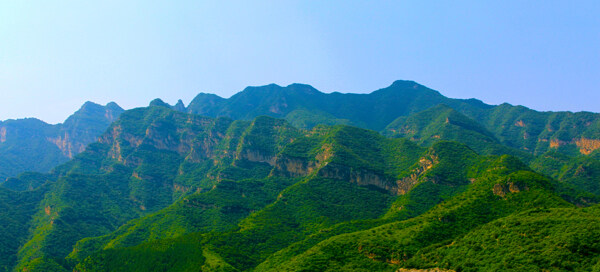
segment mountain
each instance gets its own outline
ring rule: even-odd
[[[375,191],[354,190],[346,180],[331,180],[314,177],[295,184],[283,191],[275,202],[240,222],[237,230],[226,232],[198,232],[174,238],[153,240],[130,247],[110,246],[86,258],[75,270],[87,271],[106,270],[111,271],[150,270],[174,267],[180,270],[202,267],[208,269],[233,271],[237,270],[276,271],[299,270],[321,271],[396,270],[404,264],[402,256],[408,257],[406,263],[422,249],[453,237],[461,237],[498,218],[537,207],[573,207],[553,193],[549,181],[530,171],[512,157],[489,158],[484,160],[471,152],[472,159],[457,168],[452,162],[442,163],[445,156],[455,154],[456,149],[465,149],[463,155],[470,154],[467,148],[451,143],[436,146],[422,155],[428,156],[439,153],[439,163],[421,173],[418,186],[440,188],[458,186],[462,187],[437,202],[431,210],[419,216],[405,220],[388,216],[389,212],[402,212],[403,208],[417,203],[404,202],[405,206],[388,205]],[[467,175],[448,176],[449,169],[445,167],[451,167]],[[477,177],[476,181],[470,181],[468,176]],[[439,172],[424,173],[435,169]]]
[[[248,121],[206,117],[183,113],[155,103],[149,107],[125,111],[98,140],[71,161],[56,168],[47,175],[55,178],[33,192],[42,192],[42,196],[28,221],[30,232],[14,256],[3,266],[32,271],[50,269],[88,271],[187,269],[202,267],[208,270],[277,270],[301,267],[328,268],[399,268],[412,262],[386,264],[385,258],[395,258],[398,248],[389,237],[403,237],[442,218],[441,224],[423,229],[423,239],[405,242],[412,247],[411,256],[434,244],[453,237],[457,239],[494,220],[537,207],[574,207],[556,193],[551,180],[535,173],[513,156],[483,156],[462,143],[441,141],[424,148],[405,138],[387,138],[374,131],[344,125],[328,126],[319,125],[309,130],[295,128],[283,120],[264,116]],[[336,248],[358,248],[364,239],[372,241],[372,230],[378,230],[380,243],[361,247],[357,255],[337,254],[348,266],[331,266],[329,257],[315,261],[311,252],[331,251],[321,243],[342,239]],[[370,258],[373,248],[388,247],[392,257]],[[30,182],[37,177],[24,175]]]
[[[399,117],[388,125],[382,132],[385,135],[392,137],[406,137],[422,145],[428,146],[440,140],[449,140],[461,142],[469,146],[479,153],[493,155],[511,154],[527,161],[531,160],[532,155],[527,152],[505,146],[496,137],[496,136],[476,121],[458,112],[452,108],[443,104],[441,104],[409,116],[403,116]]]
[[[199,94],[187,107],[187,112],[209,116],[225,116],[235,119],[251,119],[257,116],[266,115],[278,118],[285,118],[293,125],[304,128],[310,128],[316,124],[323,123],[335,124],[342,123],[375,130],[382,130],[391,122],[398,117],[421,111],[438,104],[445,103],[469,112],[477,112],[492,107],[475,100],[448,99],[438,92],[411,81],[396,81],[389,87],[375,91],[369,94],[348,94],[336,93],[326,94],[318,91],[311,86],[302,84],[294,84],[284,87],[273,84],[260,87],[249,87],[227,99],[207,94]]]
[[[551,133],[594,140],[595,113],[541,113],[508,105],[490,106],[476,100],[450,99],[413,82],[401,81],[370,94],[323,94],[307,85],[251,87],[228,99],[202,93],[186,108],[180,100],[174,107],[157,98],[146,107],[124,111],[97,137],[73,158],[44,173],[27,172],[6,180],[0,190],[0,271],[409,271],[416,268],[443,271],[511,270],[598,270],[597,221],[600,198],[598,150],[581,151],[577,143],[526,149],[530,141],[514,141],[523,130],[537,137],[556,137]],[[88,109],[64,124],[74,127],[92,123],[103,108]],[[533,131],[532,121],[560,123],[561,129]],[[579,127],[572,125],[588,117],[591,123]],[[81,139],[90,134],[72,132],[68,135]]]
[[[600,147],[600,117],[599,113],[583,112],[574,113],[568,112],[540,112],[521,106],[513,106],[507,103],[498,106],[488,105],[476,99],[456,99],[448,98],[436,91],[412,81],[395,81],[391,86],[366,94],[323,93],[306,84],[292,84],[284,88],[274,84],[258,87],[249,87],[227,99],[211,94],[200,93],[186,108],[186,112],[214,117],[221,116],[249,120],[261,115],[266,115],[287,120],[293,125],[300,128],[310,128],[319,124],[345,124],[384,132],[398,117],[406,117],[432,108],[441,104],[445,105],[476,122],[480,128],[475,132],[482,132],[481,127],[487,131],[483,135],[490,137],[503,145],[535,155],[542,154],[550,150],[558,150],[568,155],[589,154]]]
[[[28,229],[31,225],[31,218],[35,213],[44,194],[47,190],[44,188],[34,191],[22,192],[13,192],[4,188],[0,187],[0,271],[11,271],[12,266],[17,262],[17,253],[19,247],[26,243],[29,237],[29,233]]]
[[[575,157],[571,157],[557,151],[549,151],[535,158],[531,163],[531,167],[537,171],[546,174],[558,182],[554,184],[564,199],[571,199],[572,202],[576,202],[580,205],[584,206],[588,203],[597,203],[600,195],[600,162],[596,157],[582,155]]]
[[[598,217],[599,213],[598,206],[581,209],[569,208],[543,208],[526,211],[493,221],[472,232],[445,245],[437,245],[422,251],[416,259],[415,266],[426,267],[439,266],[458,269],[465,271],[490,270],[508,270],[521,271],[542,270],[595,271],[600,268],[597,255],[600,249],[598,239],[600,232]]]
[[[200,93],[186,108],[181,100],[173,107],[158,99],[150,104],[166,106],[179,111],[214,117],[222,116],[234,119],[250,120],[261,115],[283,118],[298,128],[311,128],[319,124],[333,125],[338,124],[350,125],[377,130],[391,137],[391,131],[411,115],[421,115],[410,118],[409,122],[434,114],[445,115],[444,111],[433,112],[438,105],[445,105],[455,111],[454,116],[460,114],[469,119],[470,124],[479,127],[471,133],[484,133],[470,138],[480,138],[468,144],[478,151],[482,151],[482,142],[494,141],[495,147],[483,144],[491,154],[509,153],[526,160],[526,153],[537,155],[553,150],[572,156],[592,153],[600,147],[600,121],[598,113],[580,112],[538,112],[525,107],[506,104],[495,106],[485,104],[475,99],[452,99],[412,81],[397,81],[388,87],[366,94],[322,93],[308,85],[294,84],[284,87],[273,84],[259,87],[249,87],[227,99],[211,94]],[[89,102],[61,125],[48,125],[36,119],[8,120],[0,123],[0,181],[26,171],[45,172],[83,151],[86,145],[94,141],[123,110],[114,103],[110,103],[103,107]],[[432,142],[423,139],[442,136],[428,131],[429,135],[419,135],[422,142]],[[444,135],[453,135],[447,139],[454,140],[463,135],[446,131]],[[399,133],[398,136],[416,137]],[[437,126],[430,123],[429,128]]]
[[[294,249],[293,257],[285,250],[259,266],[257,270],[266,271],[297,271],[302,270],[327,271],[395,271],[400,267],[415,268],[440,268],[438,263],[425,264],[420,258],[420,252],[433,246],[444,247],[448,244],[452,244],[452,240],[466,235],[495,220],[521,211],[549,207],[572,207],[551,192],[550,184],[541,176],[531,172],[522,164],[510,157],[500,157],[483,163],[476,167],[483,173],[461,193],[434,207],[425,213],[412,219],[389,223],[359,231],[335,236],[319,241],[313,241],[301,249]],[[488,260],[502,269],[502,259],[493,259]],[[463,267],[449,266],[444,268],[460,271]]]
[[[124,111],[115,103],[111,102],[104,106],[87,101],[82,107],[61,124],[51,125],[34,118],[0,121],[0,184],[8,177],[14,177],[21,173],[29,171],[38,172],[46,172],[58,165],[67,161],[84,150],[87,145],[97,140],[97,137]]]
[[[38,211],[32,216],[31,239],[21,246],[17,255],[24,265],[30,265],[44,258],[63,265],[62,259],[71,251],[74,244],[80,239],[109,233],[130,220],[159,210],[188,194],[212,189],[218,181],[256,175],[265,176],[270,172],[265,161],[277,153],[278,141],[288,142],[287,138],[294,136],[297,130],[288,126],[283,121],[270,118],[258,118],[253,122],[235,121],[223,118],[215,119],[181,113],[161,106],[152,106],[125,112],[100,138],[98,142],[90,145],[85,152],[78,155],[72,160],[54,169],[49,175],[56,178],[48,182],[49,191],[40,202]],[[19,177],[13,183],[18,184]]]

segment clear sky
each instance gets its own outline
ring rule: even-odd
[[[0,2],[0,119],[34,117],[53,123],[61,122],[88,100],[103,104],[113,100],[125,108],[144,106],[158,97],[173,105],[180,97],[187,105],[198,92],[206,92],[228,97],[249,85],[307,83],[324,92],[369,92],[389,85],[396,79],[413,80],[437,90],[448,97],[463,98],[476,97],[491,105],[506,102],[525,105],[538,110],[600,111],[600,1],[503,1],[155,1],[33,1],[7,0]]]

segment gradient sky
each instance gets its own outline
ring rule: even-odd
[[[476,97],[491,105],[506,102],[523,105],[539,110],[600,111],[600,1],[430,1],[117,1],[29,1],[7,0],[0,2],[0,119],[34,117],[53,123],[61,122],[88,100],[103,104],[113,100],[125,108],[144,106],[158,97],[173,105],[180,97],[187,105],[198,92],[206,92],[228,97],[249,85],[307,83],[324,92],[369,92],[389,85],[396,79],[414,80],[449,97],[462,98]]]

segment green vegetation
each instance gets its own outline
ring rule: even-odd
[[[279,192],[291,184],[294,180],[282,179],[273,177],[262,180],[242,180],[237,182],[225,181],[220,183],[212,190],[202,193],[193,194],[160,211],[141,218],[133,220],[122,226],[114,232],[103,236],[83,239],[76,244],[73,251],[68,257],[74,263],[80,262],[92,253],[101,249],[106,249],[118,247],[134,246],[143,242],[176,237],[195,232],[224,231],[236,229],[239,222],[253,211],[259,210],[275,200]]]
[[[302,270],[331,271],[368,271],[377,270],[394,271],[401,267],[421,267],[419,251],[436,244],[445,242],[455,237],[461,237],[482,225],[513,213],[538,207],[570,207],[567,203],[555,196],[548,190],[549,182],[542,177],[532,172],[520,170],[515,171],[509,167],[513,164],[510,158],[499,158],[489,164],[481,180],[469,185],[469,189],[440,204],[421,216],[406,220],[386,224],[370,229],[337,236],[324,240],[306,251],[276,265],[271,265],[270,269],[274,271],[295,271]],[[493,188],[508,183],[519,184],[520,191],[508,192],[502,196],[495,194]]]
[[[481,154],[498,155],[509,154],[520,158],[525,161],[531,160],[532,155],[524,151],[508,147],[500,143],[492,133],[474,120],[460,113],[448,106],[442,104],[406,117],[400,117],[388,125],[383,132],[386,135],[393,137],[404,137],[412,139],[422,145],[428,146],[440,140],[448,140],[457,141],[465,144]]]
[[[47,187],[40,188],[34,191],[22,192],[12,192],[0,187],[0,271],[11,271],[11,269],[17,261],[17,251],[19,247],[27,241],[29,235],[28,230],[31,218],[36,211],[39,203],[47,189]]]
[[[537,270],[560,271],[597,271],[600,251],[600,214],[597,206],[589,208],[538,208],[514,214],[491,222],[455,240],[439,244],[423,249],[410,265],[417,267],[440,267],[463,271],[478,271],[482,270],[495,271],[530,271]]]
[[[53,167],[68,160],[68,158],[62,154],[61,150],[54,144],[46,140],[44,134],[55,135],[59,135],[59,130],[56,126],[50,125],[36,119],[30,118],[31,119],[9,120],[0,123],[0,132],[6,135],[2,137],[4,141],[0,142],[0,181],[4,181],[7,177],[14,177],[23,172],[30,171],[44,172],[49,170]]]
[[[106,129],[124,111],[116,103],[110,103],[105,106],[98,105],[87,101],[81,108],[61,124],[51,125],[37,119],[32,118],[15,120],[0,121],[0,185],[6,178],[15,177],[24,172],[30,171],[39,172],[46,172],[58,165],[67,161],[75,155],[83,151],[87,145],[95,141]],[[10,183],[5,186],[14,190],[30,190],[42,184],[31,183],[24,187],[12,187]]]
[[[210,116],[227,116],[234,119],[252,119],[261,115],[266,115],[278,118],[284,118],[294,125],[301,128],[310,128],[319,124],[333,125],[338,124],[352,125],[375,130],[381,130],[394,120],[400,116],[406,116],[439,104],[445,103],[461,111],[477,113],[492,107],[475,100],[463,100],[449,99],[435,91],[411,81],[396,81],[391,86],[374,92],[370,94],[343,94],[339,93],[323,94],[311,86],[302,84],[294,84],[284,87],[273,84],[260,87],[249,87],[228,99],[201,93],[193,100],[187,108],[187,112]]]
[[[553,178],[554,185],[557,191],[562,197],[579,206],[587,206],[591,204],[600,202],[600,179],[600,161],[590,156],[584,156],[570,157],[562,153],[555,151],[550,151],[539,156],[531,163],[531,167],[538,172],[543,173]]]
[[[402,136],[414,137],[418,141],[429,145],[439,137],[446,140],[457,140],[484,154],[510,154],[526,160],[529,155],[538,155],[555,149],[572,156],[582,153],[589,153],[600,147],[600,114],[585,112],[540,112],[523,107],[506,104],[495,106],[487,105],[476,99],[453,99],[445,97],[436,91],[411,81],[397,81],[388,87],[366,94],[321,93],[309,85],[295,84],[283,87],[272,84],[260,87],[249,87],[228,99],[221,98],[215,95],[199,94],[186,109],[188,112],[209,116],[227,116],[231,118],[250,120],[261,115],[284,118],[296,127],[308,129],[319,124],[333,125],[338,124],[350,125],[380,131],[390,136],[394,130]]]
[[[392,86],[367,95],[323,94],[306,85],[251,87],[227,100],[202,93],[187,109],[180,103],[174,107],[156,99],[150,106],[126,111],[86,150],[48,173],[27,172],[3,182],[0,192],[0,271],[396,271],[401,268],[440,268],[461,271],[488,270],[599,270],[598,207],[593,204],[600,202],[600,156],[595,147],[597,116],[589,113],[541,113],[510,105],[488,106],[476,100],[451,100],[414,82],[395,82]],[[93,123],[96,111],[85,111],[64,124]],[[188,113],[229,117],[210,118]]]
[[[107,249],[91,255],[76,267],[83,271],[136,269],[135,260],[151,262],[153,266],[142,264],[138,267],[160,267],[166,263],[182,270],[205,265],[201,259],[192,257],[208,250],[222,262],[240,270],[254,269],[258,271],[307,270],[327,271],[354,270],[393,270],[403,266],[414,266],[413,261],[424,250],[453,238],[461,237],[498,218],[539,207],[571,207],[568,203],[553,194],[550,181],[530,171],[516,159],[508,156],[480,158],[476,155],[462,167],[466,173],[477,175],[479,179],[444,197],[445,201],[421,215],[392,218],[382,213],[390,204],[378,199],[386,195],[366,188],[356,187],[349,183],[330,179],[314,178],[299,182],[284,190],[274,203],[240,222],[239,230],[191,234],[172,239],[159,240],[130,247]],[[435,146],[441,159],[449,154],[455,154],[460,145],[449,143]],[[450,167],[442,164],[435,167]]]

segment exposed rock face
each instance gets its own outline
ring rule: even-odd
[[[507,194],[512,193],[516,193],[529,190],[529,189],[526,185],[518,183],[513,182],[509,182],[506,184],[495,184],[493,188],[493,193],[501,197],[505,197]]]
[[[280,156],[276,159],[271,175],[275,175],[289,177],[296,177],[305,176],[317,171],[317,175],[321,177],[343,180],[362,186],[372,186],[384,190],[393,195],[403,195],[409,191],[420,181],[419,179],[423,173],[432,168],[438,161],[437,155],[431,155],[421,158],[418,166],[411,171],[411,174],[399,180],[393,178],[377,172],[364,169],[355,169],[346,165],[327,161],[336,155],[331,152],[331,146],[326,145],[321,148],[322,152],[317,155],[315,161],[306,159],[286,156]]]
[[[173,185],[173,191],[176,192],[186,193],[192,189],[192,188],[188,186],[185,186],[175,183]]]
[[[6,127],[0,127],[0,143],[2,143],[6,141],[6,134],[7,132]]]
[[[600,148],[600,139],[591,139],[582,137],[580,138],[574,139],[570,141],[563,141],[555,139],[551,139],[550,142],[550,148],[558,148],[558,147],[570,144],[574,144],[578,147],[581,154],[588,155],[591,153],[595,150]]]
[[[283,98],[281,102],[275,104],[270,106],[269,108],[269,112],[271,112],[275,114],[282,114],[287,111],[288,106],[285,100],[285,98]]]
[[[69,158],[73,158],[75,155],[80,153],[84,151],[87,143],[71,139],[70,134],[64,133],[65,134],[53,138],[48,136],[47,140],[51,142],[57,146],[61,151],[63,155]]]
[[[286,144],[293,142],[296,136],[292,136],[297,130],[291,127],[281,119],[275,119],[270,117],[262,116],[255,119],[240,137],[239,145],[237,145],[235,159],[253,162],[266,163],[274,167],[276,161],[277,155]]]
[[[97,141],[99,135],[113,122],[117,119],[124,110],[114,102],[108,103],[105,107],[91,102],[86,102],[80,109],[71,116],[61,125],[59,135],[46,137],[46,139],[56,145],[61,151],[64,156],[71,158],[84,151],[87,145],[93,142]]]
[[[289,177],[298,177],[305,176],[312,173],[316,169],[319,167],[314,161],[309,161],[305,159],[301,158],[292,157],[286,156],[277,157],[272,174],[275,175]]]
[[[356,170],[349,167],[330,163],[319,170],[318,175],[325,177],[347,180],[361,186],[373,186],[384,190],[395,195],[403,195],[412,189],[419,181],[419,177],[426,171],[432,168],[437,161],[437,157],[432,155],[421,159],[417,168],[413,169],[410,175],[399,180],[394,180],[382,174],[362,169]]]
[[[135,156],[130,157],[125,148],[130,151],[143,145],[147,145],[159,149],[173,151],[185,157],[187,161],[195,162],[199,162],[215,156],[215,148],[225,136],[220,132],[214,130],[216,120],[201,117],[197,117],[191,117],[186,120],[186,126],[174,127],[170,126],[168,122],[160,122],[149,125],[141,135],[130,133],[128,129],[124,129],[121,124],[116,124],[106,133],[100,137],[99,142],[110,145],[109,156],[127,165],[134,166],[140,163]]]
[[[186,110],[186,108],[182,100],[180,98],[174,107],[173,105],[173,109],[181,112],[185,112]]]
[[[81,108],[61,124],[49,124],[34,118],[0,121],[0,158],[11,163],[0,163],[0,180],[10,177],[14,177],[24,172],[32,171],[39,172],[46,172],[84,151],[87,145],[98,140],[98,138],[124,110],[114,103],[110,103],[104,106],[87,101]]]
[[[567,144],[566,142],[555,139],[551,139],[550,142],[550,148],[557,148],[559,147]]]
[[[525,127],[525,122],[524,124],[523,120],[517,120],[519,121],[515,122],[515,126],[520,127]]]
[[[310,174],[327,164],[328,161],[334,156],[331,144],[325,144],[320,148],[320,152],[316,155],[314,159],[296,157],[284,155],[277,156],[271,175],[275,175],[287,177],[296,177],[305,176]]]
[[[353,169],[347,166],[331,163],[329,163],[319,170],[318,175],[324,177],[345,180],[361,186],[374,186],[378,188],[383,189],[391,193],[396,194],[397,192],[397,185],[394,180],[388,178],[380,174],[370,171],[362,169]]]
[[[109,156],[114,159],[118,160],[120,162],[125,162],[123,157],[122,146],[124,144],[129,147],[137,147],[141,144],[142,140],[138,138],[133,135],[127,133],[123,133],[123,128],[119,125],[115,125],[117,126],[113,126],[110,132],[104,134],[99,140],[100,143],[111,144],[112,146],[109,152]]]
[[[274,166],[276,157],[270,154],[267,154],[270,152],[264,152],[260,150],[254,149],[244,149],[238,154],[237,159],[241,159],[253,162],[258,162],[267,163],[272,166]]]
[[[430,156],[419,159],[419,166],[411,171],[410,175],[401,179],[397,181],[397,194],[404,195],[414,187],[418,182],[421,175],[426,171],[430,169],[438,162],[438,158],[434,155],[430,155]]]
[[[580,148],[580,152],[583,154],[588,155],[594,151],[595,150],[600,148],[600,140],[596,139],[591,139],[583,138],[582,136],[582,138],[575,141],[576,145]]]

